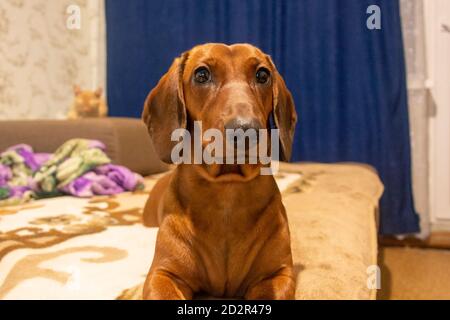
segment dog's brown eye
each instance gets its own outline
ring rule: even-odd
[[[256,78],[257,82],[262,84],[267,83],[270,77],[270,72],[265,68],[260,68],[256,73]]]
[[[196,82],[201,83],[205,83],[209,81],[211,76],[209,71],[208,69],[204,67],[199,67],[195,72],[194,77]]]

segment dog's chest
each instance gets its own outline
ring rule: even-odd
[[[260,263],[260,254],[264,249],[274,223],[274,209],[271,204],[271,197],[266,195],[262,196],[248,187],[241,190],[221,190],[223,193],[208,194],[208,201],[195,199],[189,200],[189,218],[194,229],[192,235],[195,239],[192,248],[197,256],[203,289],[216,296],[232,296],[243,295],[249,283],[260,276],[261,272],[270,272],[271,266],[261,268],[260,265],[267,265],[267,263]]]
[[[203,273],[205,278],[206,290],[217,296],[235,296],[244,293],[247,283],[252,279],[249,279],[250,275],[254,275],[253,268],[260,252],[263,248],[266,238],[265,234],[260,232],[259,224],[257,220],[253,225],[248,221],[237,221],[231,211],[224,211],[216,215],[216,220],[205,229],[197,234],[197,241],[202,245],[198,245],[196,250],[201,259]]]

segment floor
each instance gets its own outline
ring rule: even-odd
[[[400,299],[404,300],[413,299],[450,299],[450,250],[438,249],[426,249],[402,247],[381,247],[379,255],[379,262],[381,270],[382,282],[381,289],[378,293],[378,299]]]

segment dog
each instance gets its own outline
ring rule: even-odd
[[[156,183],[144,208],[144,225],[159,227],[153,261],[145,282],[143,292],[144,299],[191,299],[198,294],[206,294],[214,297],[256,299],[293,299],[295,294],[295,281],[287,216],[273,175],[260,175],[261,164],[194,164],[179,165]],[[268,129],[272,122],[279,130],[281,159],[286,161],[290,158],[293,138],[297,117],[292,96],[270,57],[254,46],[247,44],[232,44],[208,43],[195,47],[176,58],[168,71],[146,98],[142,116],[159,157],[166,163],[171,163],[171,151],[176,143],[170,139],[172,131],[180,127],[192,131],[194,121],[201,121],[203,130],[214,128],[223,131],[227,129]]]

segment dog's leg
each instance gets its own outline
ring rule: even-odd
[[[295,298],[295,282],[293,274],[291,267],[285,267],[269,278],[264,279],[250,287],[247,291],[245,295],[245,299],[250,300],[291,300]]]
[[[156,227],[160,226],[161,221],[162,217],[158,216],[159,214],[159,209],[162,198],[164,194],[168,188],[172,174],[172,173],[164,175],[161,179],[160,178],[152,189],[145,205],[143,213],[143,222],[145,226],[150,227]]]
[[[185,282],[166,272],[156,270],[155,272],[151,272],[147,277],[144,287],[143,294],[143,298],[147,300],[191,300],[193,296],[192,290]]]

